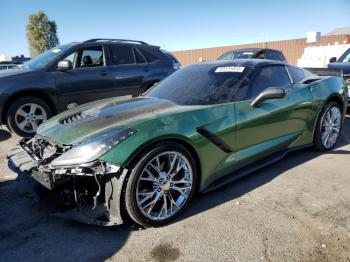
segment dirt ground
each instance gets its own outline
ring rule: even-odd
[[[116,261],[350,261],[350,117],[346,121],[341,139],[336,150],[322,154],[311,148],[289,154],[286,158],[271,166],[210,193],[196,197],[189,210],[173,223],[160,228],[140,229],[134,228],[127,224],[120,226],[105,228],[68,221],[55,217],[58,210],[48,195],[37,195],[33,189],[36,185],[25,177],[19,177],[7,168],[6,153],[19,139],[4,130],[0,130],[0,261]]]

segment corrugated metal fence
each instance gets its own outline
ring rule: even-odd
[[[297,64],[297,60],[302,56],[305,47],[312,46],[317,46],[332,45],[336,43],[343,43],[344,41],[349,42],[349,36],[345,35],[333,35],[329,36],[322,36],[319,42],[308,44],[306,42],[306,38],[287,40],[255,43],[249,44],[218,47],[198,49],[180,51],[176,51],[172,52],[175,56],[184,66],[193,63],[199,62],[200,57],[205,61],[215,60],[222,54],[230,50],[245,48],[270,48],[280,50],[283,52],[288,62],[292,64]]]

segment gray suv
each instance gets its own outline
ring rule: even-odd
[[[139,95],[152,86],[178,69],[180,65],[174,56],[156,46],[150,45],[142,41],[119,39],[91,39],[81,43],[72,43],[58,46],[36,57],[25,63],[19,68],[8,70],[1,70],[0,75],[0,124],[7,124],[9,129],[22,136],[32,136],[40,124],[53,115],[65,110],[69,104],[81,104],[95,100],[124,95]]]

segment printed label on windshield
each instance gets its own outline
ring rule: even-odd
[[[229,66],[225,67],[218,67],[215,71],[215,73],[220,73],[233,72],[240,73],[244,71],[245,67]]]

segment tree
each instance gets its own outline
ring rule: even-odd
[[[33,57],[38,55],[58,45],[59,44],[59,40],[57,36],[57,26],[55,21],[50,21],[45,13],[40,10],[38,13],[30,15],[28,19],[27,32],[27,39],[28,39],[30,55]]]

